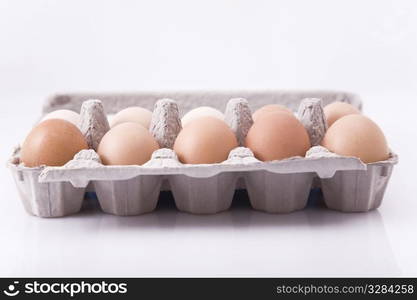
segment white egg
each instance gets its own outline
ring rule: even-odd
[[[124,109],[120,111],[111,118],[110,127],[112,128],[122,123],[128,122],[132,122],[137,123],[141,125],[146,128],[149,128],[152,117],[152,112],[147,109],[141,107],[133,106]]]
[[[113,122],[113,120],[115,116],[115,114],[108,114],[107,117],[109,124],[112,124]]]
[[[218,110],[211,107],[206,106],[202,106],[191,110],[184,115],[181,120],[183,128],[185,126],[191,121],[201,117],[205,117],[209,116],[217,118],[221,120],[224,120],[224,114]]]
[[[81,123],[81,119],[80,114],[77,113],[71,110],[63,109],[59,110],[57,110],[50,113],[49,113],[42,118],[40,122],[42,122],[49,119],[61,119],[70,122],[76,126],[79,127]]]

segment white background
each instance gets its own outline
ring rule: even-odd
[[[13,146],[23,139],[39,115],[44,98],[53,92],[74,91],[134,91],[139,90],[295,88],[340,89],[360,93],[364,102],[365,112],[383,128],[391,147],[400,157],[380,210],[362,214],[347,214],[312,208],[289,215],[270,215],[240,207],[215,216],[194,216],[166,208],[145,216],[124,218],[105,215],[92,208],[79,215],[57,219],[41,219],[25,214],[8,169],[0,167],[0,276],[417,276],[417,185],[415,177],[416,160],[417,24],[417,7],[414,1],[145,1],[0,1],[0,156],[5,163]]]

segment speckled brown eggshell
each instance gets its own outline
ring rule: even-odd
[[[52,166],[62,166],[72,159],[80,150],[89,148],[86,141],[80,130],[73,124],[68,121],[60,119],[48,119],[43,121],[33,128],[22,145],[21,150],[21,161],[28,167],[35,167],[43,165]]]

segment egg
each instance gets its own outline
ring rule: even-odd
[[[204,116],[191,121],[188,125],[181,130],[175,141],[173,149],[181,162],[188,164],[202,164],[219,163],[227,159],[231,150],[239,146],[236,137],[228,125],[223,121],[211,116]]]
[[[253,113],[252,118],[254,122],[259,119],[263,117],[264,115],[269,113],[272,112],[278,112],[276,111],[282,112],[286,112],[292,114],[293,114],[291,110],[284,106],[276,104],[268,104],[270,105],[266,105],[257,110]]]
[[[42,122],[49,119],[60,119],[65,120],[72,123],[73,124],[78,127],[81,123],[81,121],[80,114],[71,110],[63,109],[59,110],[57,110],[49,113],[44,116],[41,120],[40,122]]]
[[[349,103],[336,101],[330,104],[326,105],[323,109],[327,122],[328,127],[329,127],[337,120],[347,115],[354,114],[361,114],[361,112],[354,106],[350,104]]]
[[[150,160],[153,152],[159,148],[158,144],[154,138],[148,130],[140,124],[133,122],[125,122],[110,129],[103,137],[98,147],[97,151],[104,165],[141,165]]]
[[[115,114],[107,114],[107,118],[109,125],[113,123],[113,121]]]
[[[82,133],[73,123],[60,119],[49,119],[40,123],[31,130],[22,145],[21,150],[21,160],[26,167],[35,167],[43,165],[52,166],[62,166],[72,159],[81,149],[88,149],[87,143]]]
[[[141,125],[145,128],[147,129],[149,128],[152,117],[152,112],[147,109],[140,107],[134,106],[136,107],[129,107],[124,109],[120,111],[111,118],[110,121],[111,121],[110,126],[111,128],[116,126],[122,123],[128,122],[132,122],[137,123]]]
[[[224,120],[224,114],[218,110],[211,107],[206,106],[202,106],[191,110],[184,115],[181,120],[182,124],[183,128],[184,127],[191,121],[201,117],[208,116],[209,116],[220,119],[220,120]]]
[[[351,114],[343,117],[336,121],[327,131],[322,141],[322,145],[330,151],[343,156],[351,156],[359,158],[365,163],[377,162],[385,160],[389,158],[389,150],[385,136],[379,126],[370,119],[362,115],[356,114]]]
[[[284,112],[271,112],[264,115],[254,123],[247,134],[245,142],[247,147],[252,150],[256,158],[262,161],[267,161],[278,160],[296,156],[305,156],[306,151],[311,147],[307,131],[298,119],[291,114]]]

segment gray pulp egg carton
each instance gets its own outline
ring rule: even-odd
[[[76,213],[80,211],[86,191],[94,191],[104,212],[116,215],[137,215],[153,211],[157,204],[161,189],[171,190],[178,210],[199,214],[210,214],[227,210],[231,205],[235,189],[246,188],[253,208],[272,213],[287,213],[305,208],[312,186],[317,185],[321,187],[326,205],[332,209],[347,212],[361,212],[375,209],[380,205],[394,165],[399,160],[393,152],[387,161],[365,164],[355,157],[341,157],[318,145],[327,129],[322,106],[335,101],[346,101],[361,110],[362,102],[356,95],[342,92],[318,91],[276,91],[254,92],[243,91],[239,92],[180,92],[120,94],[69,94],[55,95],[47,100],[43,109],[43,114],[59,109],[68,109],[80,112],[82,121],[80,127],[91,149],[79,151],[72,160],[62,167],[45,167],[27,168],[19,160],[20,147],[16,148],[8,164],[11,170],[25,208],[31,214],[42,217],[60,217]],[[221,163],[193,165],[181,164],[172,149],[174,141],[181,128],[180,116],[189,110],[206,104],[225,112],[225,121],[235,133],[240,146],[231,151],[227,160]],[[312,145],[305,157],[293,157],[285,160],[266,162],[259,161],[248,148],[244,148],[244,139],[252,123],[251,112],[264,105],[272,103],[284,105],[291,109],[306,128]],[[139,106],[153,110],[150,131],[162,148],[153,153],[151,160],[141,166],[103,166],[95,150],[109,126],[106,116],[129,106]]]

